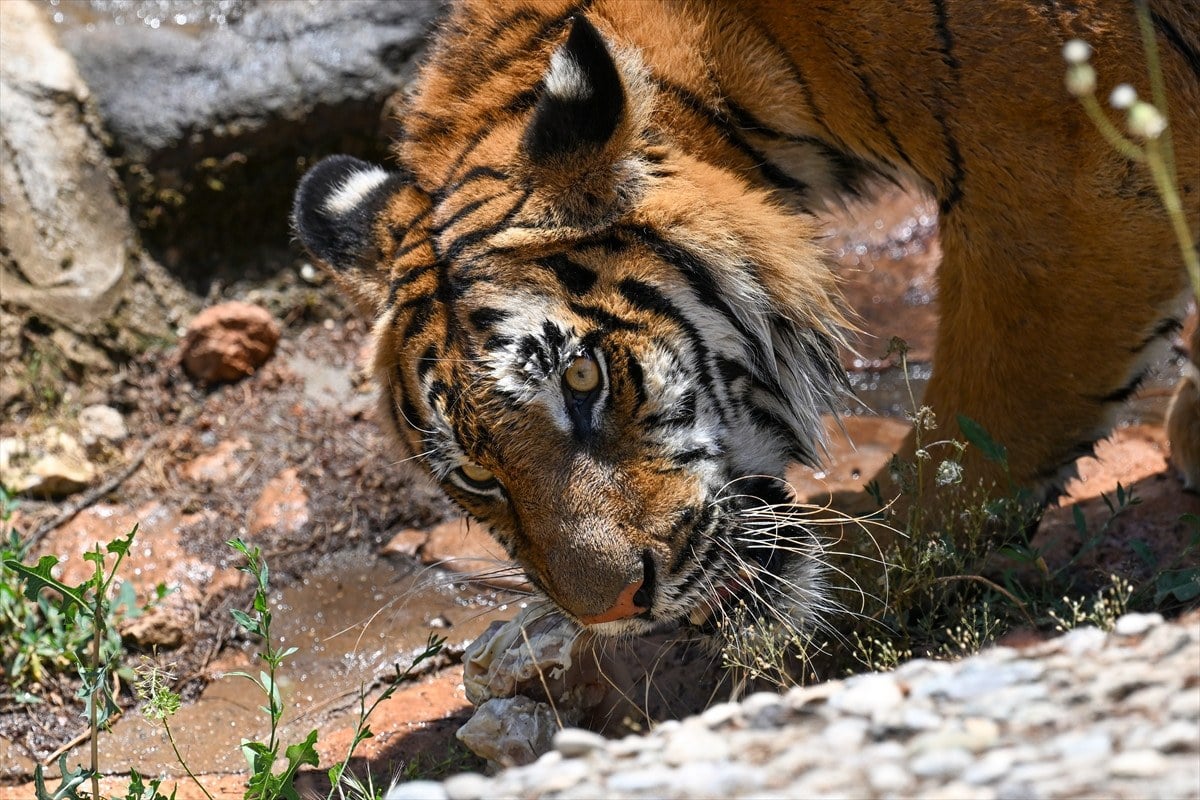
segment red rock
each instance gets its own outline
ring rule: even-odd
[[[252,509],[249,533],[253,536],[269,529],[275,529],[284,534],[297,534],[307,525],[310,518],[308,503],[308,496],[298,477],[298,472],[294,467],[282,471],[268,482]]]
[[[473,578],[489,585],[505,588],[528,587],[522,572],[510,562],[502,547],[478,523],[470,524],[463,518],[444,523],[429,531],[427,540],[419,551],[422,562],[428,565],[435,565]]]
[[[405,529],[391,538],[380,550],[380,555],[396,555],[415,556],[430,538],[428,532],[412,529]]]
[[[179,470],[188,481],[221,484],[232,478],[243,467],[236,453],[251,448],[247,440],[240,438],[235,440],[221,442],[211,451],[196,457],[184,464]]]
[[[232,301],[207,308],[195,317],[189,325],[181,347],[181,361],[188,374],[194,378],[206,382],[233,381],[251,374],[272,355],[280,337],[278,326],[267,311],[259,306],[241,302]]]

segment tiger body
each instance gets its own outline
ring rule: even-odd
[[[890,182],[911,181],[937,199],[943,254],[937,287],[942,318],[927,398],[949,436],[958,413],[977,421],[1008,448],[1011,477],[1048,497],[1078,455],[1106,433],[1114,412],[1178,327],[1187,285],[1177,248],[1147,171],[1111,150],[1062,87],[1061,43],[1077,36],[1090,41],[1101,79],[1128,80],[1148,95],[1134,8],[1121,3],[925,2],[545,2],[466,1],[451,8],[405,109],[396,172],[337,157],[314,168],[297,192],[295,219],[302,240],[374,317],[375,363],[383,412],[398,440],[465,509],[486,524],[539,588],[576,619],[605,633],[636,633],[684,618],[718,599],[740,570],[779,566],[758,510],[788,500],[778,481],[791,461],[816,464],[822,452],[821,413],[836,410],[846,385],[836,352],[849,326],[814,214]],[[1200,142],[1200,22],[1183,1],[1151,4],[1170,96],[1181,188],[1195,229]],[[820,604],[817,573],[801,565],[790,573],[802,607]],[[993,468],[968,456],[969,475]]]

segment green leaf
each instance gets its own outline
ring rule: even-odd
[[[107,552],[111,554],[116,554],[121,556],[125,556],[133,542],[139,527],[140,523],[136,523],[125,538],[118,538],[112,541],[107,544]]]
[[[260,626],[259,621],[242,611],[237,609],[231,609],[230,613],[240,627],[249,632],[260,635],[262,632]]]
[[[1200,597],[1200,568],[1188,568],[1166,572],[1159,576],[1156,582],[1155,604],[1159,605],[1169,597],[1173,597],[1177,601],[1186,603]]]
[[[957,418],[958,425],[968,442],[980,450],[983,455],[989,460],[1000,465],[1007,465],[1007,452],[1005,447],[997,443],[980,424],[970,418],[960,414]]]
[[[1086,538],[1088,533],[1087,526],[1087,522],[1083,512],[1079,505],[1077,504],[1072,506],[1072,511],[1074,526],[1081,537]]]
[[[39,600],[42,590],[49,588],[58,593],[61,599],[54,603],[72,622],[76,610],[88,610],[82,598],[82,589],[86,583],[74,588],[69,587],[53,577],[50,570],[60,562],[55,556],[45,555],[40,558],[37,565],[32,567],[11,559],[4,561],[5,565],[25,578],[24,596],[35,603]]]
[[[1157,564],[1158,560],[1146,541],[1139,539],[1134,539],[1129,542],[1130,548],[1148,568],[1154,568]]]

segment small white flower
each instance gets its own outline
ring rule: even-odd
[[[1137,100],[1137,94],[1135,89],[1129,84],[1123,83],[1116,86],[1112,91],[1109,98],[1109,104],[1116,109],[1127,109],[1132,107]]]
[[[1069,66],[1066,78],[1066,86],[1069,93],[1077,97],[1081,97],[1092,94],[1095,88],[1096,82],[1095,72],[1091,65],[1086,63],[1076,63]]]
[[[1089,60],[1092,49],[1085,41],[1078,39],[1073,39],[1066,42],[1063,47],[1062,53],[1065,60],[1070,64],[1081,64],[1085,63]]]
[[[1133,135],[1146,139],[1153,139],[1158,137],[1166,130],[1166,120],[1156,107],[1149,103],[1138,101],[1130,108],[1127,119],[1127,126]]]

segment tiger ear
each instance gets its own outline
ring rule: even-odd
[[[543,78],[543,91],[523,137],[523,150],[532,163],[545,165],[597,152],[613,138],[626,112],[626,96],[620,73],[601,34],[583,15],[575,15],[567,41],[552,54],[549,67]]]
[[[323,159],[305,174],[295,192],[292,217],[293,228],[304,246],[366,310],[373,311],[386,295],[388,281],[383,249],[376,234],[376,223],[390,200],[412,180],[402,172],[392,172],[350,156],[338,155]]]

